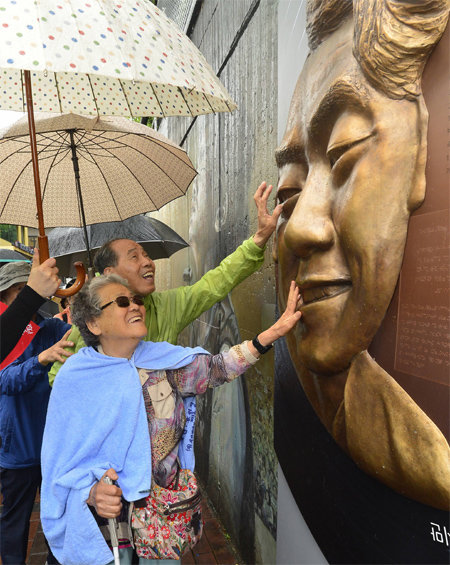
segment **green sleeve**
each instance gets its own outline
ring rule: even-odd
[[[235,251],[224,259],[216,268],[209,271],[198,281],[191,286],[181,287],[174,289],[177,303],[174,312],[176,312],[177,334],[204,312],[216,303],[224,299],[233,288],[261,267],[264,260],[264,248],[260,248],[254,242],[252,237],[242,243]]]
[[[72,341],[75,345],[72,347],[67,347],[63,349],[75,353],[80,349],[85,346],[84,341],[80,334],[79,330],[77,326],[73,325],[71,332],[68,337],[66,341]],[[49,383],[52,387],[56,376],[63,363],[59,362],[54,362],[48,374],[49,378]]]
[[[197,282],[191,286],[180,287],[166,291],[152,293],[145,298],[146,316],[146,324],[148,329],[147,340],[156,341],[166,341],[176,344],[179,333],[202,313],[221,300],[237,285],[260,268],[264,260],[264,249],[256,245],[251,237],[242,243],[235,251],[223,260],[217,268],[209,271]],[[67,350],[76,352],[85,345],[76,326],[72,326],[72,331],[68,339],[74,342],[75,346]],[[52,365],[49,375],[49,379],[51,386],[62,363],[57,362]]]

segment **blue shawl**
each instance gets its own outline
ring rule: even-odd
[[[144,401],[139,377],[136,367],[155,370],[176,369],[190,364],[197,354],[208,354],[203,348],[185,348],[167,343],[140,342],[131,359],[111,357],[99,353],[91,347],[84,348],[67,360],[57,375],[50,398],[42,446],[41,519],[45,535],[56,558],[65,565],[103,565],[112,561],[113,557],[86,503],[91,488],[111,466],[117,471],[119,484],[126,500],[131,501],[146,497],[151,487],[151,447]],[[195,416],[195,398],[188,398],[186,406],[186,427],[180,446],[180,459],[183,466],[193,469],[193,435]]]

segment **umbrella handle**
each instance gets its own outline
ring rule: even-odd
[[[81,289],[84,284],[86,280],[86,271],[83,263],[78,261],[74,263],[76,270],[77,275],[74,284],[70,288],[64,289],[58,289],[55,294],[55,296],[60,297],[66,297],[71,296],[77,293]],[[38,240],[40,260],[41,263],[48,259],[49,257],[48,239],[46,235],[43,236],[39,235]]]
[[[37,147],[34,118],[31,79],[31,75],[29,70],[24,70],[26,96],[31,148],[36,199],[37,212],[39,231],[38,240],[40,255],[40,261],[41,263],[49,258],[48,238],[45,234],[43,213],[39,172]],[[58,297],[65,297],[73,295],[81,289],[86,279],[86,270],[81,262],[75,263],[77,274],[75,283],[68,289],[59,289],[54,295]]]
[[[71,287],[66,289],[58,289],[55,294],[55,296],[60,297],[66,297],[71,296],[77,293],[83,286],[86,280],[86,271],[84,266],[82,262],[78,261],[74,263],[77,275],[75,281]]]

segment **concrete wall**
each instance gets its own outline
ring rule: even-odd
[[[256,230],[256,211],[252,196],[262,179],[276,185],[277,173],[273,156],[277,141],[277,2],[273,0],[203,0],[191,37],[216,72],[228,56],[234,38],[239,37],[237,45],[220,77],[239,107],[234,113],[198,117],[187,138],[185,146],[199,173],[186,197],[173,202],[154,215],[171,226],[191,244],[190,249],[181,251],[169,260],[158,261],[157,284],[161,288],[193,283]],[[197,470],[230,535],[247,563],[275,563],[277,476],[277,462],[273,447],[273,354],[269,353],[244,377],[205,396],[199,404],[196,441],[197,453]],[[252,337],[273,321],[275,309],[275,286],[270,244],[262,270],[243,282],[229,298],[196,321],[182,337],[184,344],[200,344],[215,352],[229,345]],[[163,120],[161,131],[179,144],[192,120],[181,118]]]

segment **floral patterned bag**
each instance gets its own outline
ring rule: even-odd
[[[143,508],[134,507],[131,518],[131,523],[136,551],[138,556],[150,559],[169,559],[180,560],[187,547],[193,547],[200,540],[203,529],[203,524],[201,516],[201,494],[194,475],[189,469],[182,469],[169,487],[163,488],[154,483],[150,494],[145,500],[146,504]]]

